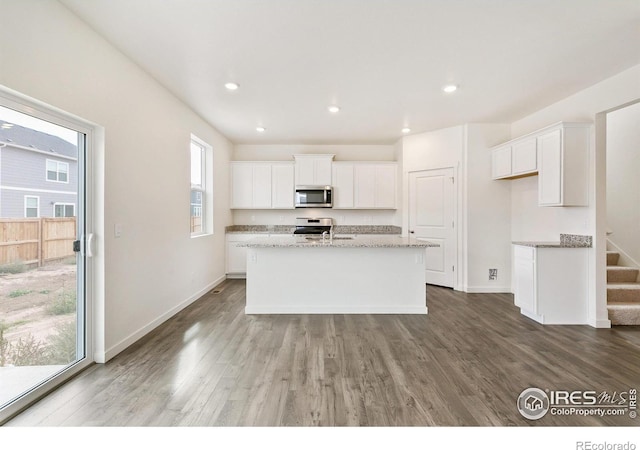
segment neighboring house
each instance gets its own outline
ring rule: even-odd
[[[77,177],[78,147],[61,138],[0,120],[0,218],[71,217],[77,214]]]

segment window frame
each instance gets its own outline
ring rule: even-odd
[[[75,217],[76,215],[76,205],[72,203],[56,202],[53,205],[53,217],[56,218]],[[56,213],[56,207],[58,206],[64,206],[65,208],[65,213],[66,211],[66,207],[71,206],[73,209],[73,214],[70,216],[65,216],[67,215],[61,216],[57,216]]]
[[[203,140],[192,134],[191,135],[189,149],[190,172],[189,181],[190,185],[189,198],[189,207],[190,235],[192,238],[209,235],[213,234],[213,204],[212,199],[213,195],[211,187],[212,172],[213,150],[211,146]],[[200,167],[201,171],[199,184],[192,183],[191,174],[191,167],[193,163],[193,154],[194,146],[199,149],[200,163]],[[201,225],[199,231],[192,231],[192,217],[199,217],[191,214],[195,206],[200,206],[200,211]],[[194,192],[200,193],[201,201],[200,205],[196,205],[192,202],[192,198]]]
[[[24,217],[27,218],[40,218],[40,198],[39,196],[29,195],[25,195],[24,198]],[[29,207],[27,203],[28,199],[36,199],[36,216],[28,216],[27,212],[29,208],[30,209],[34,209],[31,207]]]
[[[53,159],[47,158],[45,165],[45,179],[47,182],[51,182],[69,184],[70,166],[68,162],[60,161]],[[56,163],[56,179],[54,180],[48,178],[49,171],[48,167],[50,163]],[[59,176],[61,172],[60,169],[60,165],[66,166],[66,172],[67,177],[66,181],[61,181]]]

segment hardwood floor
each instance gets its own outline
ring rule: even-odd
[[[597,329],[585,326],[542,326],[520,315],[509,294],[466,294],[432,286],[427,288],[428,315],[285,315],[251,316],[244,315],[245,281],[229,280],[221,285],[221,294],[209,293],[105,365],[94,365],[9,422],[8,426],[341,426],[627,425],[639,425],[640,419],[621,417],[546,416],[536,421],[525,420],[516,409],[517,397],[526,388],[619,392],[640,387],[640,327]]]

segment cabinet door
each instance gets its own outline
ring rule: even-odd
[[[534,249],[529,247],[515,246],[514,251],[514,301],[515,305],[529,312],[537,314],[537,310],[535,298],[535,264]]]
[[[376,167],[375,184],[375,206],[379,208],[396,209],[396,175],[397,165],[379,165]]]
[[[332,185],[332,160],[328,158],[320,158],[315,160],[314,161],[314,185],[328,186]]]
[[[310,158],[300,158],[296,159],[295,166],[295,185],[316,185],[315,180],[315,163],[314,159]]]
[[[354,165],[349,163],[343,163],[334,163],[332,180],[333,184],[333,207],[346,209],[354,207]]]
[[[355,208],[375,208],[375,203],[376,183],[375,181],[376,169],[375,165],[369,164],[359,164],[355,166]]]
[[[511,167],[512,163],[511,158],[511,146],[506,146],[500,148],[494,149],[492,153],[492,178],[497,179],[510,176],[511,174]]]
[[[231,164],[231,208],[251,208],[253,203],[253,168],[252,164],[240,163],[242,164]]]
[[[272,208],[285,209],[294,209],[294,164],[273,164],[271,173],[272,179]]]
[[[517,175],[537,172],[537,142],[535,138],[533,138],[522,142],[514,143],[512,147],[511,155],[512,175]]]
[[[272,189],[271,166],[270,164],[255,164],[253,168],[253,203],[252,207],[255,209],[271,208],[272,202]]]
[[[538,195],[539,205],[544,206],[556,206],[562,204],[563,163],[562,146],[562,137],[561,130],[554,131],[538,137],[537,141],[539,177]]]
[[[236,245],[239,241],[231,241],[227,243],[227,262],[226,273],[231,274],[241,274],[246,273],[246,267],[247,247],[237,247]]]

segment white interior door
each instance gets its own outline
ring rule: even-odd
[[[453,287],[456,259],[455,206],[454,168],[430,170],[409,173],[409,230],[413,237],[436,243],[441,246],[427,248],[425,262],[427,283],[442,286]]]

